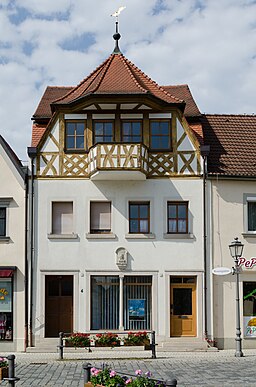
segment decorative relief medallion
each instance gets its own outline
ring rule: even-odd
[[[122,247],[121,247],[117,249],[115,253],[116,253],[116,264],[120,270],[125,270],[127,268],[128,260],[128,253],[126,249]]]

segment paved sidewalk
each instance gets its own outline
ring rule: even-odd
[[[87,353],[79,351],[72,353],[65,353],[63,362],[58,360],[58,354],[35,353],[31,354],[21,353],[16,353],[16,376],[21,379],[15,386],[83,386],[83,377],[82,364],[89,361],[93,366],[101,367],[103,362],[108,364],[112,368],[123,373],[134,375],[135,369],[142,369],[144,372],[149,371],[153,372],[154,378],[159,378],[165,380],[169,380],[175,377],[178,381],[177,386],[182,387],[209,386],[216,387],[237,386],[256,387],[256,350],[244,350],[244,358],[234,358],[234,350],[228,350],[216,352],[158,352],[156,360],[150,359],[151,353],[146,351],[123,351],[115,352],[110,350]],[[4,382],[0,386],[8,386],[8,383]],[[7,355],[2,352],[1,355]]]

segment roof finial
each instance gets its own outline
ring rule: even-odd
[[[121,37],[121,36],[118,30],[118,17],[121,12],[127,7],[124,6],[120,6],[119,9],[112,14],[111,15],[111,16],[116,17],[116,31],[114,35],[113,36],[114,40],[116,41],[114,50],[113,51],[114,54],[120,54],[121,52],[119,47],[118,42]]]

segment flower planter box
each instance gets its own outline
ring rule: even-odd
[[[8,367],[4,367],[0,368],[0,380],[3,380],[3,378],[7,378],[8,376]]]
[[[115,344],[106,344],[95,342],[95,347],[110,347],[108,348],[116,347],[120,347],[120,342],[118,342]]]
[[[73,343],[66,341],[65,342],[65,347],[78,348],[86,348],[90,347],[90,343],[87,345],[82,344],[74,345]]]

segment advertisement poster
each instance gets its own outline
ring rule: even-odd
[[[12,310],[12,304],[11,306],[12,300],[12,283],[8,281],[2,280],[0,282],[0,312],[11,312]]]
[[[256,338],[256,316],[244,316],[244,337],[251,338]]]
[[[145,320],[145,304],[146,300],[144,299],[129,299],[128,302],[129,319],[132,320]]]

